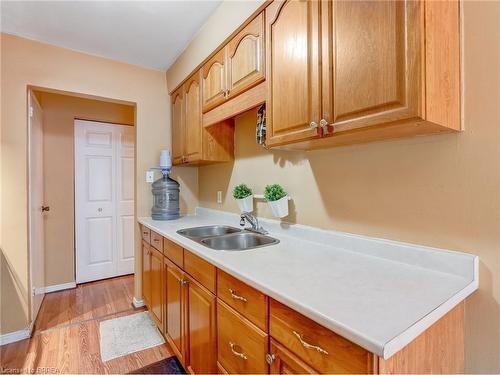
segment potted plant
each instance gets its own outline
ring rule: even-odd
[[[264,196],[270,207],[273,213],[273,215],[279,218],[282,218],[288,215],[288,195],[281,185],[277,184],[273,184],[265,186]]]
[[[239,208],[242,213],[247,212],[253,212],[253,199],[252,190],[245,184],[241,184],[234,187],[233,192],[233,196],[237,203]]]

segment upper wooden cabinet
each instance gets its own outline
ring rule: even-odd
[[[203,112],[206,112],[225,101],[227,88],[226,87],[226,49],[221,49],[218,53],[213,56],[207,63],[205,63],[202,69],[203,101]]]
[[[417,1],[326,1],[318,2],[296,1],[274,1],[266,10],[267,70],[268,99],[267,104],[267,122],[268,146],[307,149],[366,142],[390,138],[448,131],[460,129],[459,24],[459,3],[452,1],[435,2]]]
[[[186,80],[185,83],[174,92],[171,97],[172,107],[172,156],[174,165],[189,164],[193,165],[214,162],[231,161],[234,156],[234,127],[232,119],[218,123],[209,129],[204,128],[202,124],[201,101],[201,71],[195,73]]]
[[[274,1],[266,10],[267,94],[268,94],[266,110],[267,144],[270,146],[317,138],[321,135],[318,127],[321,105],[320,101],[319,62],[319,31],[320,10],[318,1],[295,1]]]
[[[258,15],[202,66],[202,93],[203,113],[208,111],[249,89],[265,79],[264,52],[264,18],[262,13]]]

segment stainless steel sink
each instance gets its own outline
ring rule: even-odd
[[[238,251],[251,249],[273,245],[279,243],[278,239],[258,233],[250,232],[252,231],[238,229],[230,226],[218,225],[206,226],[189,228],[178,230],[177,233],[214,250],[221,250]]]
[[[279,243],[279,240],[265,235],[245,231],[238,233],[215,237],[206,238],[200,241],[201,243],[210,248],[216,250],[230,250],[237,251],[257,248],[260,247],[267,246]]]
[[[241,230],[233,227],[221,225],[215,225],[213,226],[206,226],[189,228],[178,230],[177,233],[183,236],[193,239],[200,239],[208,237],[220,236],[233,233],[241,232]]]

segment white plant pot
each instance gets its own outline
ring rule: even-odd
[[[235,199],[241,212],[243,213],[247,212],[252,212],[253,210],[253,195],[251,195],[242,199]]]
[[[273,215],[279,218],[284,218],[282,217],[288,216],[289,212],[288,207],[288,202],[289,198],[288,195],[276,201],[269,201],[267,202],[269,205],[272,211]]]

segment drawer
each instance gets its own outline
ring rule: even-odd
[[[218,298],[217,308],[218,344],[218,361],[221,367],[231,374],[252,373],[268,373],[268,366],[265,359],[268,347],[268,335],[232,309]]]
[[[302,315],[272,299],[270,303],[270,335],[309,365],[321,373],[363,373],[372,372],[373,354],[316,323]]]
[[[163,252],[163,237],[159,234],[153,231],[151,231],[151,242],[150,242],[152,246],[161,252]]]
[[[181,268],[185,267],[184,266],[183,257],[183,248],[175,243],[165,238],[163,238],[163,251],[164,255],[168,257],[171,261]]]
[[[262,330],[266,332],[268,331],[268,297],[264,294],[246,284],[223,271],[219,269],[217,271],[217,296],[230,306],[240,313]]]
[[[184,270],[189,274],[196,280],[214,294],[216,293],[216,289],[215,285],[216,279],[216,268],[210,263],[188,251],[184,249]]]
[[[150,233],[151,233],[150,229],[146,227],[143,225],[141,225],[141,231],[142,239],[149,244],[150,244]]]

